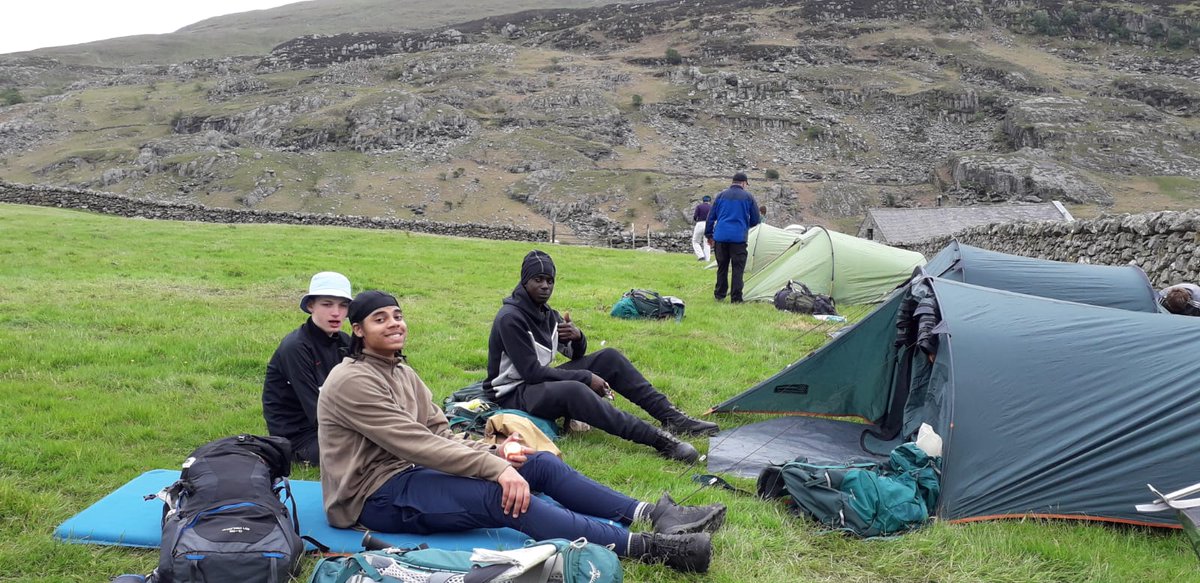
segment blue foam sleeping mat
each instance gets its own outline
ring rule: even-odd
[[[63,523],[54,531],[54,537],[65,542],[155,548],[160,545],[163,502],[157,499],[146,501],[143,496],[155,493],[179,479],[180,471],[159,469],[145,472]],[[330,553],[350,553],[362,551],[362,531],[336,528],[329,525],[325,518],[319,481],[290,481],[302,533],[330,546]],[[414,546],[423,543],[435,548],[450,550],[470,550],[474,548],[509,549],[521,547],[529,537],[514,529],[502,528],[422,535],[379,533],[378,537],[397,546]],[[308,550],[315,550],[312,545],[306,543]]]

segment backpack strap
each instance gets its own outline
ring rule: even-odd
[[[300,527],[298,519],[297,505],[291,490],[289,480],[285,477],[281,477],[281,487],[285,494],[285,501],[290,500],[291,504],[291,517],[293,526],[296,533],[300,535]]]
[[[312,537],[307,535],[301,535],[301,539],[315,546],[318,553],[324,554],[330,552],[331,548]]]
[[[473,568],[468,572],[464,574],[458,573],[435,573],[430,576],[427,583],[444,583],[452,579],[461,575],[463,583],[489,583],[497,580],[497,578],[513,566],[510,564],[496,564],[482,567]]]
[[[374,581],[383,581],[383,576],[365,559],[361,553],[357,553],[346,558],[346,566],[341,569],[339,574],[334,583],[346,583],[351,579],[360,573],[364,576]]]
[[[559,579],[562,580],[561,570],[562,572],[561,564],[563,557],[561,552],[544,561],[542,570],[535,583],[547,583],[552,580],[555,572],[559,572]]]

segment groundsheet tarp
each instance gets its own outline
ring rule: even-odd
[[[862,432],[874,426],[855,422],[816,417],[795,416],[778,418],[725,430],[711,437],[707,463],[710,473],[726,473],[741,477],[756,477],[763,467],[773,464],[781,464],[801,456],[814,460],[841,462],[857,459],[884,459],[860,449],[859,438]]]

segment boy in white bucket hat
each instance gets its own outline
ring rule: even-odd
[[[270,435],[284,437],[291,441],[294,461],[317,465],[319,458],[317,435],[317,402],[320,388],[329,373],[345,356],[350,343],[349,335],[341,330],[352,297],[350,281],[343,275],[335,272],[319,272],[312,277],[308,291],[300,300],[300,309],[311,315],[304,324],[284,337],[268,363],[262,394],[263,414]]]

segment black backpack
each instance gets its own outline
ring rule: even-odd
[[[786,286],[774,294],[773,303],[776,309],[806,314],[827,315],[836,315],[834,300],[830,296],[813,293],[804,283],[789,280]]]
[[[304,550],[293,498],[291,514],[280,497],[281,492],[290,500],[291,493],[287,478],[291,469],[291,445],[285,438],[240,435],[214,441],[199,447],[184,462],[180,479],[154,496],[165,501],[159,566],[149,579],[155,583],[231,582],[246,583],[285,583],[298,574],[299,560]]]

